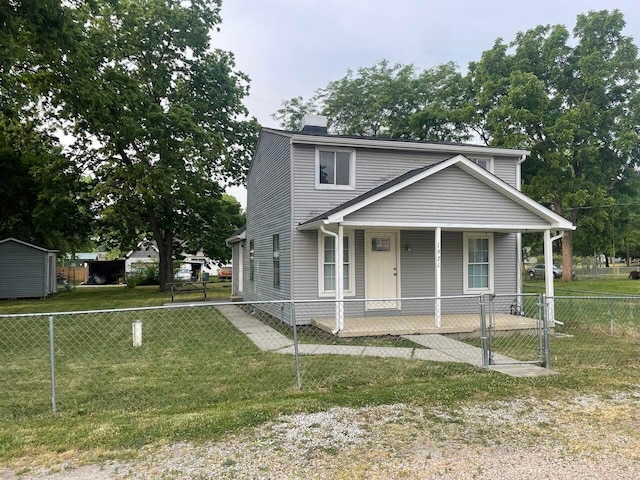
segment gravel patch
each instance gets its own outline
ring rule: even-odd
[[[524,398],[451,409],[395,405],[359,408],[335,408],[322,412],[284,416],[261,426],[231,435],[220,441],[195,443],[185,442],[142,449],[136,460],[75,467],[73,457],[46,469],[25,465],[18,473],[0,470],[0,480],[29,479],[48,480],[253,479],[505,479],[640,479],[640,391],[605,396],[587,395],[570,398],[563,402]]]

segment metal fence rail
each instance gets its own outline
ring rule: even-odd
[[[417,382],[433,368],[470,368],[510,362],[534,362],[562,369],[640,365],[640,297],[557,297],[545,300],[541,295],[511,295],[369,300],[271,302],[202,304],[81,312],[0,316],[0,419],[7,420],[59,411],[78,413],[107,410],[148,410],[170,408],[192,411],[231,399],[250,398],[292,388],[321,389],[357,388],[362,385],[391,385]],[[548,337],[543,336],[546,306],[553,299],[556,323],[547,326]]]

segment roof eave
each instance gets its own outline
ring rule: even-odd
[[[286,136],[290,136],[292,143],[302,144],[325,145],[333,145],[353,147],[360,147],[382,149],[392,149],[414,151],[424,151],[454,153],[472,153],[486,155],[501,155],[518,157],[527,156],[531,152],[527,150],[511,149],[461,144],[446,144],[414,142],[410,141],[349,138],[337,136],[322,136],[304,135],[293,133]]]

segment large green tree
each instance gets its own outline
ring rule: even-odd
[[[50,133],[55,125],[42,113],[41,100],[49,94],[48,83],[49,73],[56,70],[61,59],[67,53],[71,43],[68,26],[72,24],[59,0],[16,0],[0,3],[0,26],[2,30],[0,37],[0,175],[3,180],[0,184],[0,238],[12,236],[27,241],[65,251],[73,251],[86,245],[90,236],[93,218],[88,195],[90,184],[82,179],[82,168],[63,152],[58,139]]]
[[[85,165],[98,180],[94,193],[99,204],[104,230],[124,248],[132,247],[141,237],[154,238],[159,249],[161,290],[173,279],[173,258],[185,242],[194,247],[207,245],[214,258],[220,254],[201,239],[221,237],[235,228],[228,201],[222,197],[225,184],[241,182],[246,173],[257,130],[256,122],[245,120],[247,112],[242,101],[248,90],[248,77],[236,71],[232,54],[211,48],[210,35],[221,22],[219,0],[97,0],[73,9],[77,28],[74,34],[74,51],[66,57],[53,83],[58,86],[54,99],[63,116],[72,124],[76,151],[84,153]]]
[[[598,11],[578,16],[572,37],[564,26],[540,26],[517,35],[514,41],[506,45],[500,38],[491,50],[484,52],[480,61],[470,64],[468,79],[474,101],[473,108],[469,109],[469,122],[486,143],[496,146],[528,148],[532,152],[523,169],[524,191],[534,198],[583,228],[583,234],[592,235],[591,242],[602,237],[605,225],[611,222],[611,208],[619,194],[631,178],[638,175],[640,134],[638,126],[640,122],[638,74],[640,70],[637,48],[630,37],[623,35],[624,19],[619,11]],[[573,249],[573,232],[564,232],[562,240],[564,280],[570,280]]]
[[[430,69],[420,71],[413,65],[390,64],[387,60],[382,60],[371,67],[360,67],[355,72],[349,69],[343,78],[330,82],[326,87],[316,90],[309,100],[297,97],[284,101],[281,108],[272,116],[285,128],[298,131],[302,117],[306,113],[320,113],[328,117],[331,132],[344,135],[379,136],[438,141],[452,141],[467,140],[470,136],[463,122],[466,91],[464,81],[455,64],[449,63]]]

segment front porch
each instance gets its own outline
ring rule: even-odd
[[[441,314],[441,327],[436,327],[436,315],[386,316],[344,318],[344,328],[337,332],[337,337],[356,337],[389,335],[440,334],[460,338],[476,338],[481,336],[481,321],[478,313],[472,314]],[[504,313],[495,313],[493,317],[493,324],[494,336],[513,333],[530,334],[537,334],[538,321],[534,318]],[[310,323],[325,332],[333,333],[336,326],[335,318],[314,318]],[[489,324],[489,316],[487,316],[487,329]]]

